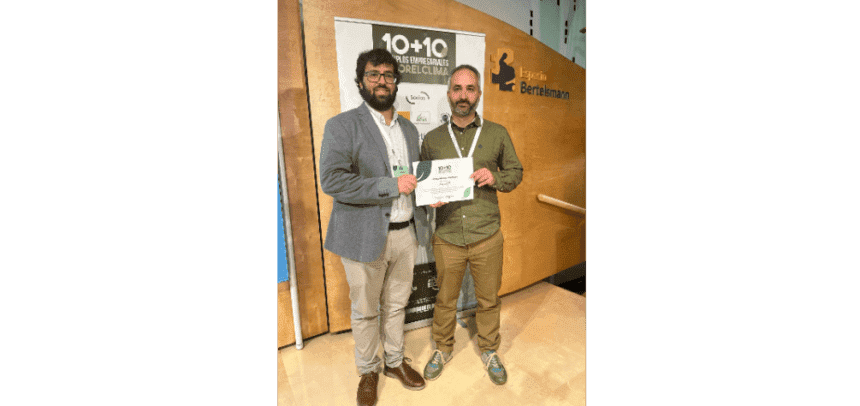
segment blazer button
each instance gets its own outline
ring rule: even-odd
[[[385,213],[385,217],[390,217],[390,213]]]

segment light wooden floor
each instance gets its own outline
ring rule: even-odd
[[[508,382],[502,386],[493,385],[481,365],[473,316],[467,319],[467,329],[458,325],[455,334],[454,358],[448,363],[439,379],[427,382],[427,387],[420,391],[408,391],[398,382],[380,374],[377,405],[585,405],[585,297],[544,282],[532,286],[502,298],[501,327],[502,342],[499,352],[508,373]],[[326,334],[305,341],[305,347],[298,351],[293,344],[278,351],[278,405],[354,405],[359,378],[355,369],[352,333]],[[410,364],[420,373],[432,352],[430,326],[405,332],[406,356],[414,360]]]

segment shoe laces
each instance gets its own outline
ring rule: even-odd
[[[444,364],[444,355],[441,350],[436,349],[438,350],[435,350],[433,355],[431,359],[431,363],[442,365]]]
[[[486,362],[485,368],[489,368],[492,366],[494,370],[495,369],[497,370],[501,368],[499,359],[497,353],[493,352],[488,355],[488,358]]]

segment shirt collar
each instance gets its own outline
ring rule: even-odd
[[[457,130],[460,132],[462,132],[470,128],[476,127],[475,128],[482,126],[482,122],[480,117],[478,113],[476,111],[474,120],[470,123],[464,128],[461,128],[455,124],[453,120],[450,120],[450,121],[452,128]]]
[[[373,117],[376,122],[385,127],[385,117],[379,112],[368,105],[365,101],[364,104],[367,108]],[[395,110],[392,119],[392,123],[387,126],[391,127],[397,124],[397,119],[398,115]]]

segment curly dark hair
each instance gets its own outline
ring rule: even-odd
[[[395,77],[395,84],[399,84],[401,78],[401,74],[399,71],[399,63],[387,50],[381,48],[377,48],[361,53],[358,58],[356,68],[356,76],[355,81],[357,86],[361,83],[365,73],[365,68],[368,61],[374,66],[385,64],[389,64],[393,66],[393,73]]]

